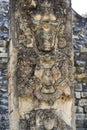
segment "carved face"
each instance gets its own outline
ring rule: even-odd
[[[47,24],[43,24],[42,23],[41,28],[39,28],[36,32],[37,41],[36,41],[38,49],[44,51],[52,51],[50,50],[54,49],[55,41],[55,36],[54,29],[50,26],[52,25]]]
[[[50,6],[52,6],[51,3],[49,3],[45,1],[44,1],[34,10],[36,11],[32,10],[31,11],[31,15],[30,13],[31,19],[32,25],[33,25],[31,29],[33,28],[34,34],[35,32],[35,36],[36,42],[35,40],[38,49],[41,51],[52,51],[50,50],[54,49],[55,44],[56,40],[56,29],[58,25],[57,17],[54,12],[53,8]]]
[[[51,110],[45,109],[43,110],[39,110],[31,111],[31,112],[26,114],[26,117],[29,117],[24,119],[25,120],[21,119],[20,122],[20,130],[29,130],[27,129],[32,130],[72,130],[72,128],[69,128],[71,127],[67,125],[61,118],[57,116],[54,110],[50,109]]]

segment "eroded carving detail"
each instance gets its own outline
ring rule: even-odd
[[[48,55],[49,54],[39,55],[39,59],[35,69],[35,78],[36,76],[38,80],[39,78],[40,86],[39,84],[35,85],[35,88],[34,93],[39,100],[43,100],[48,101],[52,100],[53,101],[59,98],[64,94],[64,95],[69,96],[71,95],[70,89],[71,85],[70,81],[69,76],[70,73],[68,72],[69,64],[68,62],[71,62],[67,60],[65,55],[62,55],[62,53],[57,51],[56,54],[52,53]],[[59,57],[61,54],[62,58],[62,59]],[[67,92],[65,91],[67,88]]]
[[[20,130],[72,130],[72,128],[65,123],[61,118],[57,116],[54,110],[50,110],[47,109],[43,110],[34,110],[29,113],[25,115],[25,118],[20,120]]]
[[[63,121],[66,120],[65,115],[68,115],[68,114],[63,114],[63,119],[62,119],[58,116],[54,110],[47,110],[53,108],[57,109],[58,105],[59,102],[60,104],[60,108],[57,112],[63,111],[62,107],[64,107],[64,111],[67,109],[66,104],[70,104],[69,105],[70,110],[72,106],[72,97],[71,91],[73,79],[73,72],[72,74],[73,68],[72,57],[71,35],[71,31],[70,27],[71,25],[70,16],[70,2],[67,0],[18,0],[17,3],[18,3],[16,13],[15,12],[16,16],[15,15],[17,22],[21,24],[16,28],[17,30],[17,37],[18,41],[15,45],[16,48],[18,52],[17,55],[17,72],[16,70],[17,76],[17,91],[19,99],[22,103],[21,102],[19,107],[23,106],[23,111],[20,115],[24,116],[24,113],[28,116],[20,121],[20,126],[21,126],[20,130],[71,130],[71,128],[69,128],[67,124],[71,123],[70,119],[66,121],[66,123]],[[25,97],[29,99],[31,107],[25,110],[24,106],[27,102],[25,98]],[[63,106],[63,99],[66,99],[65,103]],[[72,116],[71,115],[71,111],[69,111],[69,115],[68,117]],[[26,113],[29,109],[29,114],[26,114]],[[46,110],[41,110],[42,108]],[[23,103],[24,101],[25,103],[24,105]],[[68,23],[66,22],[69,21]],[[45,106],[44,108],[42,107]]]
[[[69,48],[69,45],[67,41],[68,37],[64,32],[66,27],[64,24],[67,12],[67,2],[55,1],[53,2],[52,2],[48,0],[44,1],[33,0],[27,1],[29,0],[25,0],[18,3],[22,5],[20,6],[21,16],[19,20],[21,23],[20,27],[21,33],[19,33],[19,45],[16,46],[19,48],[18,59],[18,66],[17,73],[18,77],[17,81],[17,85],[19,92],[18,92],[21,97],[21,95],[25,95],[27,94],[28,96],[34,92],[34,95],[38,98],[36,99],[47,101],[51,100],[53,101],[59,98],[63,95],[69,96],[71,95],[70,88],[72,83],[71,79],[72,77],[69,68],[72,68],[72,63],[68,57],[64,52],[64,48]],[[22,32],[25,37],[25,42],[23,39],[21,40],[22,35]],[[25,12],[22,11],[21,8],[25,10]],[[24,48],[24,50],[21,51],[21,48]],[[62,37],[59,36],[62,34]],[[57,6],[57,10],[55,10],[56,8]],[[68,90],[68,92],[65,91]],[[59,33],[57,32],[60,31]]]

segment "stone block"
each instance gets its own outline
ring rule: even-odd
[[[87,53],[87,48],[84,48],[84,47],[80,49],[80,53]]]
[[[87,130],[86,128],[76,128],[76,130]]]
[[[82,83],[84,87],[85,85],[86,87],[86,83]]]
[[[73,37],[72,38],[76,40],[80,39],[79,38],[78,35],[73,35]]]
[[[75,77],[76,80],[82,82],[87,82],[87,74],[85,73],[81,73],[83,74],[76,74]]]
[[[0,53],[0,57],[8,57],[8,53]]]
[[[2,62],[5,63],[9,62],[8,61],[8,58],[2,58]]]
[[[87,114],[87,106],[86,107],[85,105],[84,110]]]
[[[84,73],[85,71],[85,67],[77,67],[76,69],[76,73]]]
[[[86,65],[86,61],[77,60],[76,63],[77,66],[85,66]]]
[[[87,104],[87,99],[83,99],[79,100],[79,106],[86,106]]]
[[[8,91],[6,89],[2,88],[1,87],[0,91],[4,93],[4,92]]]
[[[4,40],[0,40],[0,47],[5,47],[6,45],[6,41]]]
[[[82,32],[82,28],[78,27],[79,26],[75,26],[74,25],[73,30],[76,34],[76,32],[79,33],[77,32]]]
[[[83,92],[87,92],[87,87],[85,86],[83,86]]]
[[[87,92],[81,92],[81,97],[85,98],[86,96],[87,98]]]
[[[79,56],[81,54],[79,52],[75,52],[75,56]]]
[[[76,120],[76,127],[79,128],[83,128],[84,126],[84,120]],[[76,128],[76,130],[77,130],[77,129]]]
[[[85,114],[83,114],[79,113],[81,114],[76,114],[76,120],[80,120],[80,121],[85,119]]]
[[[79,92],[75,92],[75,97],[78,99],[82,98],[81,97],[81,93]]]
[[[0,76],[0,80],[4,79],[2,78],[4,77]]]
[[[79,106],[74,107],[76,108],[76,113],[83,113],[83,108]]]
[[[0,52],[6,53],[4,52],[6,52],[6,48],[4,47],[0,47]]]
[[[75,91],[82,91],[82,84],[80,83],[76,83],[74,84],[75,88]]]
[[[8,81],[6,80],[4,80],[3,83],[3,85],[7,85]]]

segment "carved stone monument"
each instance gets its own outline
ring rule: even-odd
[[[9,61],[9,102],[10,126],[10,130],[75,130],[74,125],[73,114],[73,50],[71,42],[72,42],[72,32],[71,28],[72,20],[71,8],[70,4],[71,4],[70,0],[10,0],[11,10],[11,27],[10,29],[11,39],[9,51],[10,60]]]

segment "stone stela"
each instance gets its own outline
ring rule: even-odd
[[[9,66],[9,100],[10,126],[10,130],[74,130],[73,119],[73,88],[73,58],[72,37],[72,33],[71,26],[72,22],[71,13],[70,0],[15,0],[11,1],[11,28],[10,30],[12,34],[9,52],[10,57]]]

